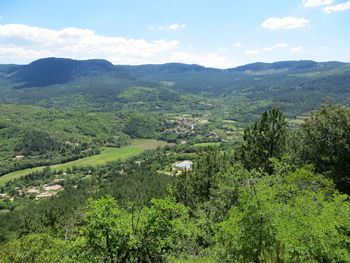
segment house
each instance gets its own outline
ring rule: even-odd
[[[41,192],[37,189],[33,188],[31,189],[29,189],[25,192],[28,194],[35,194]]]
[[[54,193],[44,192],[36,196],[36,199],[45,198],[51,197],[55,195],[56,194],[58,193]]]
[[[60,178],[57,178],[53,180],[52,183],[56,183],[56,184],[61,182],[64,180]]]
[[[20,160],[25,158],[25,156],[23,155],[17,155],[17,157],[16,155],[14,159],[16,160]]]
[[[56,185],[49,186],[45,186],[44,189],[46,191],[57,191],[62,189],[64,188],[60,185],[56,184]]]
[[[8,195],[4,193],[2,194],[0,194],[0,199],[2,199],[8,197]]]
[[[190,170],[193,164],[193,162],[189,161],[182,161],[184,162],[177,163],[172,165],[173,168],[184,169],[188,170],[189,168]]]

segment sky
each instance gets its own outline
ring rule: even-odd
[[[114,64],[157,64],[171,62],[179,62],[191,64],[198,64],[209,67],[228,68],[259,61],[266,62],[289,60],[339,61],[350,62],[350,0],[190,0],[32,0],[0,0],[0,64],[16,63],[25,64],[37,59],[47,57],[63,57],[77,59],[89,59],[96,58],[109,60]]]

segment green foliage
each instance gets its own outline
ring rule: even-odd
[[[336,183],[339,189],[349,194],[350,180],[350,108],[339,105],[323,105],[319,111],[313,113],[309,119],[307,119],[298,132],[295,139],[295,151],[298,158],[301,163],[309,163],[314,164],[317,171],[328,174]]]
[[[183,171],[177,178],[175,185],[176,190],[175,194],[178,200],[181,201],[186,205],[193,207],[204,202],[209,201],[213,191],[217,186],[220,177],[230,166],[231,156],[226,153],[221,153],[218,148],[209,148],[207,152],[200,152],[194,162],[193,169]]]
[[[7,184],[1,191],[17,193],[12,203],[6,198],[3,203],[9,211],[0,214],[0,240],[2,248],[14,246],[15,241],[32,234],[38,235],[47,234],[58,244],[53,255],[61,254],[60,243],[64,254],[60,259],[69,262],[239,262],[281,263],[318,262],[340,263],[349,262],[350,240],[350,210],[348,196],[339,194],[335,189],[332,180],[317,174],[311,166],[295,169],[294,159],[287,156],[270,159],[273,174],[269,175],[257,170],[248,171],[239,163],[235,162],[231,153],[212,147],[199,152],[192,170],[177,175],[169,176],[160,172],[180,158],[188,158],[186,146],[176,147],[177,152],[167,149],[144,153],[136,159],[115,162],[99,167],[74,167],[68,170],[62,183],[66,189],[50,199],[36,201],[18,193],[32,184],[39,185],[50,182],[60,174],[49,169]],[[33,262],[41,262],[41,256],[35,253]],[[165,196],[167,185],[173,199]],[[15,257],[25,255],[14,252]],[[37,251],[34,246],[27,251]]]
[[[172,90],[168,88],[160,87],[162,88],[155,88],[137,87],[133,87],[129,89],[118,95],[118,98],[122,100],[124,102],[136,102],[143,101],[147,102],[154,101],[172,101],[174,102],[180,100],[180,98],[177,92]]]
[[[43,154],[48,152],[51,151],[57,151],[63,148],[63,142],[59,142],[58,139],[51,136],[46,132],[41,131],[37,130],[28,130],[24,132],[23,137],[19,144],[16,145],[15,150],[16,151],[24,154],[25,155],[29,155],[33,153]]]
[[[125,126],[124,131],[127,134],[133,138],[156,138],[158,134],[161,130],[162,128],[162,124],[159,120],[152,116],[148,114],[133,114],[129,119]]]
[[[136,226],[136,232],[139,233],[137,237],[138,253],[138,258],[133,258],[143,262],[163,262],[170,255],[175,255],[186,250],[186,242],[190,235],[190,231],[188,221],[188,209],[181,204],[175,203],[169,199],[153,199],[151,202],[151,207],[142,209],[140,219],[139,226]]]
[[[128,155],[129,147],[78,161],[87,167],[61,166],[65,171],[46,170],[36,172],[0,187],[0,193],[10,194],[0,201],[0,262],[218,262],[341,263],[350,262],[349,255],[350,248],[349,199],[335,190],[332,179],[343,192],[349,188],[349,108],[338,106],[324,106],[303,124],[289,152],[293,159],[284,154],[286,150],[287,126],[283,113],[275,107],[283,109],[288,117],[313,110],[327,96],[334,96],[336,101],[348,103],[349,66],[338,63],[318,63],[307,61],[248,65],[237,69],[225,70],[210,69],[195,65],[172,64],[137,66],[114,66],[105,61],[69,62],[55,79],[50,74],[68,61],[52,59],[27,66],[0,66],[0,101],[4,103],[21,103],[70,110],[66,112],[28,106],[0,105],[0,174],[29,167],[65,162],[93,154],[106,147],[117,147],[129,143],[129,138],[165,138],[174,142],[187,141],[187,145],[151,152],[146,151],[133,159],[104,164],[119,150]],[[40,188],[58,178],[65,190],[46,200],[37,200],[26,192],[31,187]],[[196,159],[191,170],[169,174],[173,162]],[[242,146],[234,147],[246,122],[257,120],[264,110],[261,120],[246,129]],[[12,160],[18,154],[26,155],[24,160]],[[233,158],[232,147],[242,164]],[[200,148],[195,144],[211,141]],[[167,188],[173,199],[166,198]],[[4,78],[11,72],[15,78]],[[224,143],[224,139],[235,140],[231,143]],[[162,119],[171,119],[163,126]],[[174,120],[183,120],[178,127]],[[229,126],[222,119],[230,119]],[[41,77],[38,72],[49,72]],[[327,178],[316,173],[321,171]],[[71,112],[78,110],[94,112]]]
[[[310,111],[323,102],[326,97],[334,97],[338,103],[350,104],[348,98],[350,94],[348,89],[349,75],[349,68],[347,63],[331,62],[319,63],[312,61],[285,61],[274,63],[259,63],[247,65],[233,69],[222,70],[194,65],[175,63],[159,65],[123,66],[114,66],[107,61],[99,60],[91,60],[81,61],[56,58],[40,59],[28,65],[0,65],[0,103],[7,103],[33,105],[66,110],[103,111],[137,110],[143,112],[151,112],[170,111],[177,112],[207,109],[202,105],[197,103],[198,97],[202,103],[208,98],[215,98],[216,104],[213,108],[219,113],[227,112],[227,116],[244,121],[252,121],[262,112],[269,108],[278,107],[293,116]],[[142,87],[142,89],[135,91],[135,87]]]
[[[126,247],[128,246],[130,232],[131,230],[128,225],[129,217],[126,212],[118,208],[116,201],[110,197],[106,197],[106,198],[94,201],[89,199],[87,206],[87,211],[85,215],[84,225],[80,231],[82,238],[77,241],[77,245],[82,253],[82,258],[87,258],[88,262],[105,262],[107,261],[114,262],[118,259],[125,259],[127,251]]]
[[[106,72],[116,70],[110,62],[103,60],[91,60],[79,61],[70,59],[58,58],[46,58],[37,60],[26,66],[15,68],[15,70],[12,74],[12,79],[25,83],[20,88],[37,87],[41,87],[59,83],[66,83],[81,75],[86,75],[98,72]],[[120,72],[123,73],[128,77],[128,75],[124,72]]]
[[[246,185],[242,187],[238,204],[232,207],[228,219],[220,224],[218,235],[219,253],[225,262],[332,262],[346,262],[350,261],[349,246],[349,237],[350,223],[349,225],[350,209],[346,195],[341,195],[332,189],[332,185],[322,177],[307,169],[299,169],[284,178],[276,174],[264,178],[258,181],[254,180],[247,181]]]
[[[145,207],[138,211],[132,209],[131,213],[118,207],[114,199],[109,196],[98,200],[89,200],[87,207],[87,211],[85,215],[84,225],[81,227],[80,236],[76,242],[79,251],[85,251],[78,256],[80,260],[85,258],[87,262],[165,262],[168,255],[184,250],[185,241],[189,233],[186,226],[188,218],[188,211],[183,205],[175,203],[168,199],[162,200],[151,200],[151,207]]]
[[[244,131],[243,142],[240,152],[241,158],[245,167],[250,170],[255,168],[256,169],[260,168],[267,172],[271,173],[271,165],[269,159],[273,157],[275,158],[279,158],[283,155],[286,146],[287,124],[282,112],[278,109],[272,109],[263,113],[260,121],[255,123]]]
[[[75,160],[84,157],[97,153],[102,145],[114,146],[118,147],[128,143],[131,138],[121,131],[124,124],[116,115],[111,114],[107,114],[64,112],[29,106],[4,105],[0,105],[0,121],[1,125],[0,134],[0,175],[14,171],[37,166],[42,166]],[[24,155],[24,159],[16,160],[12,159],[18,155]]]
[[[67,263],[72,262],[69,257],[69,248],[66,242],[53,238],[46,234],[31,234],[21,238],[17,240],[13,240],[0,249],[0,263],[22,263],[26,262],[37,263],[44,263],[48,262],[57,263]]]

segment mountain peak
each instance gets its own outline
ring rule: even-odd
[[[22,88],[25,87],[39,87],[68,82],[80,76],[88,75],[93,73],[114,71],[115,67],[109,61],[100,59],[80,60],[75,60],[71,59],[50,57],[37,60],[29,64],[16,69],[12,77],[14,79],[18,82],[23,82]]]

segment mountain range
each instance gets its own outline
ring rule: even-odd
[[[259,62],[228,69],[209,68],[193,64],[171,63],[155,65],[141,65],[137,66],[123,65],[114,65],[108,61],[99,59],[83,60],[77,60],[62,58],[43,58],[26,65],[0,64],[0,103],[25,104],[66,109],[94,109],[98,111],[110,111],[124,109],[125,103],[146,104],[150,106],[146,110],[154,110],[155,103],[162,109],[167,101],[176,101],[179,105],[189,103],[189,96],[197,96],[197,99],[212,100],[225,104],[240,98],[244,101],[261,105],[256,111],[262,111],[266,107],[277,106],[298,114],[312,110],[330,97],[335,101],[345,104],[350,104],[350,63],[344,63],[335,61],[327,62],[317,62],[308,60],[296,61],[283,61],[271,63],[263,63]]]

